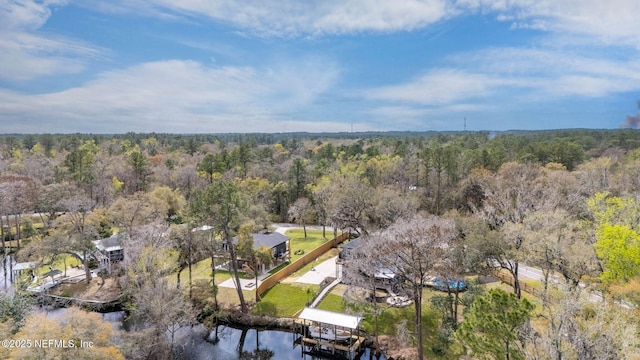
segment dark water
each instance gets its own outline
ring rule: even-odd
[[[13,293],[13,285],[11,281],[11,270],[15,262],[10,254],[4,257],[4,255],[0,255],[0,288],[4,291],[9,293]]]
[[[341,357],[328,352],[323,355],[306,353],[312,349],[306,346],[304,354],[301,344],[295,344],[298,335],[289,332],[274,330],[238,329],[230,327],[220,326],[218,330],[219,341],[215,343],[215,329],[209,333],[205,340],[197,330],[190,335],[184,336],[175,354],[177,359],[209,359],[213,360],[262,359],[284,360],[291,359],[339,359],[343,358],[348,359],[348,354],[343,353]],[[374,359],[381,360],[385,357],[370,357],[370,349],[365,349],[361,353],[353,354],[353,359]]]
[[[185,327],[176,332],[175,349],[175,359],[191,359],[232,360],[247,359],[274,360],[303,359],[307,360],[348,358],[346,352],[342,357],[334,356],[330,353],[322,355],[303,353],[302,345],[294,343],[298,335],[286,331],[272,330],[241,329],[225,326],[218,326],[216,339],[216,328],[210,331],[202,325],[191,327]],[[101,313],[103,319],[116,325],[121,330],[126,331],[124,325],[125,315],[124,311]],[[384,360],[384,357],[370,357],[370,349],[365,349],[361,353],[355,354],[353,359],[363,360],[367,359]],[[65,316],[67,310],[63,308],[47,311],[47,316],[55,318],[61,318]],[[311,348],[305,347],[305,352],[313,350]]]

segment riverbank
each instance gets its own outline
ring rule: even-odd
[[[55,307],[64,307],[77,306],[88,310],[102,313],[123,310],[125,301],[122,291],[116,279],[110,278],[94,278],[88,285],[83,277],[77,281],[61,281],[45,291],[31,291],[31,294],[36,297],[38,304]]]
[[[293,318],[280,318],[261,315],[256,315],[252,313],[243,313],[238,310],[223,309],[217,317],[211,315],[202,321],[203,324],[209,327],[213,327],[217,325],[222,324],[230,326],[266,329],[293,330],[294,328]]]

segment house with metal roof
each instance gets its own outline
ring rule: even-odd
[[[364,253],[365,238],[359,237],[349,241],[348,243],[343,246],[339,256],[338,263],[343,265],[343,272],[353,271],[349,267],[349,263],[351,259],[355,259],[365,257],[368,255]],[[400,281],[399,277],[394,270],[387,267],[379,266],[375,264],[375,271],[373,275],[377,286],[388,290],[389,291],[394,292]],[[367,276],[371,276],[369,273]]]
[[[95,245],[97,250],[105,256],[112,262],[115,262],[124,260],[124,250],[121,239],[121,234],[117,233],[108,238],[101,239],[93,241],[94,245]]]
[[[122,238],[123,234],[116,233],[110,237],[93,241],[96,249],[93,253],[93,255],[99,263],[99,270],[111,273],[112,265],[113,264],[124,260],[124,248],[122,244]]]
[[[290,254],[289,237],[277,232],[262,232],[258,233],[251,233],[250,235],[253,239],[253,247],[255,251],[263,247],[271,250],[273,258],[273,265],[279,265],[289,259]],[[235,246],[238,242],[238,238],[234,236],[233,241]],[[240,265],[247,262],[242,259],[238,259]]]

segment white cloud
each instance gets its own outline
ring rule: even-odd
[[[437,127],[437,120],[450,119],[456,121],[470,113],[499,114],[508,113],[520,108],[529,108],[566,99],[604,98],[611,95],[640,91],[640,62],[630,53],[627,58],[594,57],[577,53],[563,52],[551,49],[515,48],[493,48],[469,53],[458,54],[445,59],[448,67],[429,70],[423,75],[402,83],[381,87],[363,92],[365,98],[376,105],[368,111],[375,119],[399,122],[409,128],[413,123]]]
[[[407,83],[377,88],[366,92],[365,96],[371,99],[395,102],[415,103],[423,105],[441,105],[453,103],[464,99],[484,97],[490,94],[493,80],[488,76],[481,74],[475,74],[460,70],[446,68],[444,69],[435,69],[422,76]]]
[[[232,24],[257,36],[294,36],[348,34],[363,32],[383,32],[408,31],[424,27],[456,14],[456,8],[446,0],[401,0],[389,1],[367,0],[311,0],[307,1],[289,0],[239,1],[229,0],[206,1],[196,0],[164,0],[140,1],[122,0],[115,4],[111,1],[83,2],[87,6],[108,11],[129,11],[142,9],[154,16],[174,16],[178,14],[196,17],[205,17]]]
[[[551,31],[561,34],[570,34],[586,36],[605,44],[628,44],[638,47],[640,46],[640,22],[638,18],[639,5],[637,0],[491,0],[458,0],[457,4],[462,8],[473,10],[478,10],[485,13],[498,13],[497,19],[501,21],[512,21],[514,28],[527,28]]]
[[[65,5],[66,1],[43,1],[37,2],[30,0],[3,0],[0,4],[0,28],[5,29],[18,29],[35,30],[40,28],[47,21],[51,14],[50,6]]]
[[[8,91],[0,92],[0,115],[5,119],[23,119],[20,123],[16,122],[13,130],[5,127],[5,131],[52,132],[80,131],[99,132],[119,131],[198,132],[215,132],[238,131],[244,132],[279,131],[281,127],[289,127],[288,131],[301,130],[304,118],[295,119],[288,113],[302,110],[333,85],[339,74],[338,67],[323,59],[307,59],[301,62],[281,64],[270,68],[236,67],[209,67],[197,62],[175,60],[146,63],[121,70],[105,72],[94,80],[81,86],[58,92],[38,95],[27,95]],[[69,128],[56,128],[62,123]],[[49,125],[43,125],[43,119],[47,119]]]
[[[446,19],[471,13],[495,14],[498,21],[510,21],[514,29],[523,28],[550,31],[561,34],[572,34],[591,37],[605,43],[622,43],[640,46],[640,25],[637,0],[427,0],[400,0],[390,1],[368,0],[273,0],[253,1],[219,0],[213,1],[191,0],[118,0],[88,1],[82,0],[85,5],[104,11],[134,11],[151,15],[175,18],[179,15],[198,18],[203,17],[229,23],[257,36],[296,36],[349,34],[365,32],[387,32],[409,31],[425,27]]]
[[[466,63],[473,63],[476,71],[491,79],[491,84],[503,87],[529,88],[537,97],[546,98],[554,96],[582,96],[589,97],[602,96],[631,91],[640,90],[640,62],[632,54],[627,58],[616,58],[596,57],[552,49],[504,48],[494,48],[473,53],[461,54],[450,58],[462,67]]]
[[[7,79],[13,81],[24,81],[47,75],[75,73],[84,70],[85,59],[98,56],[104,51],[85,43],[60,36],[41,34],[37,30],[44,25],[51,15],[51,7],[65,5],[65,1],[48,1],[38,2],[27,0],[7,0],[0,2],[0,79]]]

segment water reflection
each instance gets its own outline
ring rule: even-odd
[[[0,282],[2,282],[1,286],[3,290],[9,293],[13,293],[13,285],[11,281],[11,273],[14,261],[11,255],[1,255],[0,257],[2,264],[0,267]]]
[[[239,329],[223,326],[219,326],[218,331],[218,338],[217,342],[214,328],[205,339],[199,335],[199,331],[194,331],[191,335],[187,334],[181,341],[184,345],[177,347],[181,350],[175,356],[180,359],[226,359],[242,360],[297,359],[311,360],[333,358],[331,353],[324,357],[306,353],[312,349],[308,347],[303,350],[301,346],[293,343],[298,336],[292,333],[278,330]],[[383,360],[383,357],[370,357],[370,349],[366,349],[354,359],[372,359]]]
[[[192,359],[215,360],[297,360],[301,359],[306,360],[327,359],[336,358],[329,353],[324,356],[308,354],[312,349],[308,347],[303,350],[300,344],[294,343],[298,336],[290,332],[274,330],[239,329],[226,326],[219,326],[215,329],[209,330],[200,324],[193,327],[189,326],[179,329],[176,335],[175,351],[174,358],[182,360]],[[120,330],[127,331],[124,311],[119,311],[101,314],[104,321],[112,322]],[[60,308],[47,311],[47,317],[60,318],[66,317],[67,309]],[[384,360],[384,357],[370,357],[370,349],[365,349],[354,359],[363,360],[367,359]]]

